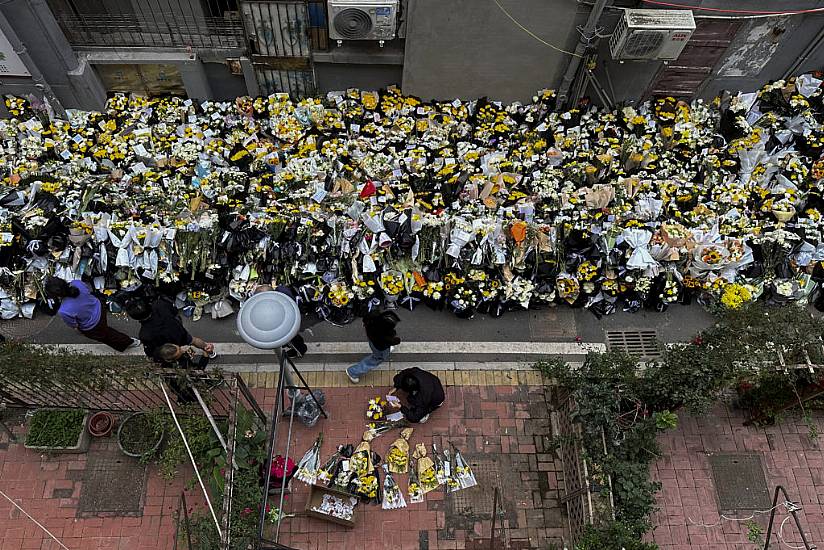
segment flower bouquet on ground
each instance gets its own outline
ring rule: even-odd
[[[317,476],[317,481],[328,486],[333,480],[339,464],[343,457],[344,446],[341,445],[318,471]]]
[[[383,465],[385,474],[383,486],[383,490],[382,509],[394,509],[405,508],[407,505],[400,489],[393,477],[387,464]]]
[[[454,455],[454,473],[455,477],[460,484],[462,489],[465,489],[473,487],[477,485],[476,479],[470,467],[458,449],[452,444]]]
[[[384,418],[384,407],[386,407],[387,403],[384,399],[379,396],[369,400],[368,407],[366,413],[366,417],[371,420],[376,421],[380,420]]]
[[[410,504],[419,503],[424,501],[424,494],[417,473],[417,461],[411,458],[410,462],[408,492]]]
[[[351,482],[348,487],[349,491],[367,502],[380,503],[380,499],[379,474],[375,465],[379,459],[371,450],[370,441],[374,438],[368,431],[363,434],[363,439],[352,455],[349,468],[352,472]]]
[[[395,306],[401,294],[404,290],[404,277],[398,270],[387,270],[381,274],[379,281],[381,288],[383,291],[388,306]]]
[[[437,470],[434,461],[427,456],[426,447],[422,444],[418,444],[413,455],[417,462],[417,475],[422,493],[425,494],[439,487],[440,483],[437,477]]]
[[[398,474],[404,474],[408,472],[409,458],[409,445],[408,441],[413,432],[413,428],[407,428],[401,431],[401,436],[392,443],[389,449],[386,460],[391,473]]]
[[[435,467],[436,478],[439,484],[442,485],[446,484],[448,477],[447,465],[439,452],[435,443],[433,443],[432,448],[433,452],[432,455]]]
[[[340,459],[337,464],[333,474],[332,479],[328,486],[334,489],[345,492],[350,484],[354,475],[354,461],[351,459],[354,453],[354,449],[350,443],[340,449]]]
[[[320,466],[320,448],[323,437],[322,431],[316,439],[313,445],[304,455],[298,464],[297,468],[296,477],[300,480],[309,485],[314,485],[318,477],[318,473]]]
[[[444,449],[443,454],[444,462],[443,460],[446,491],[450,493],[458,491],[462,489],[459,481],[456,476],[454,457],[451,456],[449,449]]]

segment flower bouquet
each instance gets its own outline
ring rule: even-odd
[[[409,460],[409,439],[413,431],[413,428],[407,428],[401,431],[401,436],[392,443],[387,454],[386,460],[388,464],[389,471],[395,474],[404,474],[408,472]]]
[[[471,488],[477,485],[476,479],[470,467],[458,449],[453,444],[452,446],[454,453],[454,474],[457,480],[463,489]]]
[[[344,446],[341,445],[318,471],[317,478],[318,482],[328,485],[333,481],[335,474],[338,470],[340,461],[343,459]]]
[[[369,400],[368,407],[366,413],[366,417],[374,421],[381,420],[384,416],[384,409],[387,405],[387,402],[379,396]]]
[[[341,456],[336,466],[332,477],[332,481],[328,484],[329,487],[340,491],[346,491],[350,484],[355,474],[354,465],[354,461],[351,460],[354,453],[354,449],[351,444],[343,446],[340,452]]]
[[[322,431],[317,437],[312,447],[304,454],[303,458],[299,461],[295,477],[300,480],[309,485],[314,485],[317,480],[320,466],[320,448],[323,438]]]
[[[366,503],[377,504],[381,502],[379,471],[374,468],[369,472],[354,478],[352,484],[352,492]]]
[[[745,285],[734,283],[730,283],[725,285],[721,293],[720,300],[721,305],[727,309],[734,310],[739,309],[753,300],[753,294],[751,285]]]
[[[407,505],[400,489],[393,477],[388,465],[384,463],[383,467],[385,474],[383,486],[382,510],[405,508]]]
[[[566,272],[561,272],[556,279],[556,286],[558,297],[571,305],[577,300],[580,292],[580,283],[575,277]]]
[[[379,280],[380,285],[388,305],[394,305],[398,300],[400,295],[404,290],[404,279],[402,274],[396,270],[387,270],[382,273]]]
[[[419,503],[424,501],[424,494],[417,472],[417,462],[412,458],[410,461],[409,477],[408,492],[410,504]]]
[[[663,240],[672,247],[679,248],[686,246],[688,242],[692,239],[692,234],[689,230],[679,223],[675,222],[667,222],[662,224],[660,230]]]
[[[417,470],[417,477],[422,493],[425,494],[439,487],[441,483],[438,481],[435,463],[432,459],[427,456],[426,449],[423,444],[417,444],[413,456],[416,460]]]

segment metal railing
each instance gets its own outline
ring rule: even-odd
[[[569,533],[572,544],[578,541],[588,525],[597,525],[604,520],[614,519],[612,496],[612,482],[608,475],[603,487],[591,477],[590,465],[586,457],[583,441],[581,425],[574,420],[577,406],[571,393],[555,389],[556,395],[555,404],[556,408],[552,411],[553,430],[558,436],[564,476],[564,493],[559,502],[566,506]],[[606,454],[606,441],[602,442]]]
[[[178,369],[168,369],[150,368],[140,375],[136,375],[132,372],[124,376],[117,367],[112,367],[109,377],[96,376],[94,381],[65,378],[59,381],[49,380],[26,381],[6,378],[0,372],[0,402],[10,408],[50,408],[83,409],[93,411],[128,412],[142,412],[166,407],[166,402],[159,383],[164,380],[177,399],[177,404],[197,402],[191,388],[196,388],[208,403],[209,408],[216,417],[227,417],[232,406],[236,374],[224,374],[216,372],[182,371]],[[265,417],[240,379],[241,390],[245,389],[244,396],[258,417]]]
[[[77,46],[170,47],[190,47],[194,49],[245,48],[244,30],[235,0],[162,0],[121,3],[102,2],[92,11],[85,2],[81,7],[72,0],[51,0],[54,14],[71,44]]]

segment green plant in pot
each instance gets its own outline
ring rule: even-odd
[[[87,441],[84,429],[86,421],[86,412],[81,410],[70,410],[42,409],[36,411],[31,418],[25,444],[27,448],[60,452],[81,452],[85,449]]]
[[[163,440],[165,432],[162,426],[155,422],[148,413],[135,413],[126,418],[120,425],[118,429],[118,445],[123,453],[131,457],[144,459],[153,456],[158,450]]]

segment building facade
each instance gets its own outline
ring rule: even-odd
[[[600,103],[631,102],[657,95],[672,95],[685,98],[712,97],[723,89],[752,90],[766,81],[821,68],[824,62],[824,12],[806,11],[824,6],[824,0],[784,0],[769,14],[760,0],[672,0],[708,10],[694,10],[695,29],[677,60],[613,60],[608,42],[626,8],[665,9],[656,2],[559,0],[7,0],[0,5],[0,93],[45,96],[67,108],[99,109],[112,92],[131,92],[149,95],[177,94],[200,100],[285,92],[300,97],[353,87],[372,89],[398,84],[404,92],[430,99],[487,97],[505,101],[526,101],[539,89],[561,87],[572,100],[585,95]],[[343,39],[369,29],[369,39]],[[392,28],[381,35],[381,21]]]

